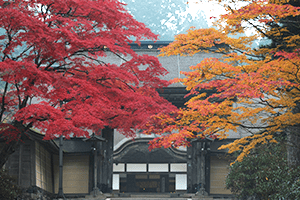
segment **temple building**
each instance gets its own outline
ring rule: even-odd
[[[66,198],[84,197],[95,194],[96,189],[109,196],[130,196],[136,194],[166,194],[178,197],[191,195],[194,199],[198,196],[205,196],[211,198],[234,198],[229,190],[225,189],[225,180],[229,170],[229,158],[225,150],[218,150],[218,147],[244,135],[232,132],[226,140],[191,140],[191,147],[174,149],[175,148],[148,150],[148,142],[157,136],[153,135],[147,136],[137,133],[137,137],[133,139],[127,138],[116,131],[108,128],[102,131],[100,139],[88,140],[81,138],[71,138],[60,143],[59,139],[48,141],[43,140],[43,135],[33,130],[28,132],[28,137],[9,159],[5,166],[9,173],[16,178],[18,184],[30,194],[35,195],[47,195],[52,198],[56,197],[60,189]],[[199,53],[193,56],[181,56],[159,57],[162,66],[168,70],[169,74],[162,78],[169,80],[182,76],[179,71],[188,71],[190,66],[198,63],[205,58],[212,57],[218,57],[218,54]],[[162,90],[161,95],[178,107],[183,107],[186,100],[183,96],[187,93],[182,84],[176,83]],[[170,42],[142,42],[140,46],[132,43],[132,48],[139,54],[147,54],[156,57],[159,53],[158,47],[167,46]],[[102,61],[113,63],[122,63],[122,59],[109,53]],[[59,165],[59,149],[63,151],[62,180],[62,188],[60,188]]]

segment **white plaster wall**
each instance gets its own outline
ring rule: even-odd
[[[178,190],[187,190],[187,175],[185,174],[176,174],[175,179],[175,189]]]

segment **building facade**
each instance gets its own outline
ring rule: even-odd
[[[239,134],[231,133],[229,139],[220,141],[202,140],[191,141],[191,147],[176,149],[160,149],[148,150],[148,142],[156,136],[144,136],[138,133],[135,139],[126,138],[114,130],[106,129],[99,133],[105,141],[94,142],[86,141],[82,138],[73,138],[69,140],[64,140],[62,145],[63,155],[62,177],[59,174],[60,165],[59,160],[59,140],[44,141],[41,133],[30,131],[27,138],[9,159],[5,166],[11,175],[17,178],[17,183],[29,193],[35,193],[46,194],[52,198],[58,195],[60,189],[63,190],[64,195],[72,197],[82,197],[92,194],[96,187],[102,192],[115,195],[140,193],[155,194],[160,193],[181,195],[190,194],[220,198],[230,198],[234,196],[225,187],[225,180],[228,173],[229,159],[225,151],[219,151],[218,147],[235,139],[243,136]],[[189,66],[194,65],[206,58],[219,55],[204,53],[199,53],[191,57],[174,56],[166,57],[159,57],[160,63],[170,72],[163,79],[170,80],[181,76],[180,71],[189,71]],[[161,95],[178,107],[184,107],[186,90],[180,83],[170,85],[162,91]],[[141,46],[132,43],[132,48],[139,54],[147,54],[156,57],[159,53],[158,48],[168,45],[170,42],[142,42]],[[109,53],[102,61],[118,64],[122,63],[122,59]],[[62,188],[59,188],[59,181],[62,179]]]

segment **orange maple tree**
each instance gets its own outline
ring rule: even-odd
[[[232,1],[228,3],[221,1],[227,10],[227,14],[221,15],[220,19],[214,24],[216,28],[200,29],[191,28],[184,34],[177,35],[174,42],[161,49],[161,56],[169,56],[173,55],[190,56],[200,52],[211,52],[219,54],[221,58],[206,58],[198,64],[190,67],[191,72],[180,72],[186,76],[172,81],[184,83],[191,99],[186,103],[186,108],[182,108],[169,114],[161,114],[153,116],[145,133],[154,133],[162,135],[150,143],[150,148],[163,147],[176,147],[189,144],[189,138],[200,138],[225,139],[230,131],[247,133],[246,137],[236,140],[232,143],[220,147],[223,149],[228,148],[230,152],[241,151],[237,159],[239,162],[258,144],[269,142],[277,142],[273,139],[274,134],[287,133],[294,136],[299,135],[300,114],[299,110],[300,90],[300,36],[287,27],[286,24],[298,26],[299,21],[294,22],[300,15],[300,8],[284,2],[269,2],[265,0],[251,0],[247,1]],[[258,40],[270,42],[255,48],[254,45]],[[250,36],[245,35],[250,29],[254,33]],[[243,2],[237,9],[232,6]],[[299,160],[295,159],[294,163],[299,164]]]

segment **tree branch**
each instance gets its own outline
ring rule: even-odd
[[[6,109],[5,106],[5,97],[7,92],[8,86],[8,82],[5,83],[4,91],[2,97],[1,111],[0,116],[0,122],[2,122],[3,115]]]

